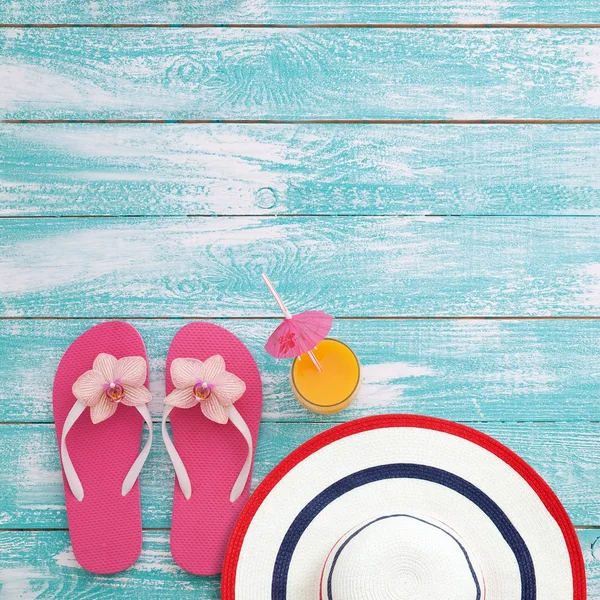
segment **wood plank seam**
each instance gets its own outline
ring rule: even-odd
[[[330,125],[348,124],[353,125],[600,125],[600,119],[537,119],[533,118],[497,119],[491,118],[489,119],[1,119],[0,123],[16,125],[35,124],[116,124],[163,124],[167,125],[180,124],[242,124],[265,125],[309,125],[313,124]]]
[[[338,321],[455,321],[595,321],[600,320],[600,315],[592,315],[522,316],[476,315],[470,316],[454,315],[438,315],[432,316],[412,315],[354,316],[333,316]],[[274,315],[244,316],[229,316],[225,317],[217,315],[206,316],[202,315],[150,316],[131,316],[123,315],[101,316],[7,316],[1,315],[0,321],[20,321],[24,322],[37,321],[92,321],[118,319],[136,321],[179,321],[183,319],[190,320],[215,321],[255,321],[270,320],[278,322],[282,319]]]
[[[116,28],[120,29],[141,28],[199,28],[203,29],[216,28],[291,29],[595,29],[600,28],[600,23],[466,23],[431,23],[319,23],[304,23],[296,24],[274,23],[179,23],[40,23],[0,23],[0,28],[38,28],[42,29],[63,28]]]

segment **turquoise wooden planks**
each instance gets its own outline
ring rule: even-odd
[[[597,315],[600,304],[600,230],[597,217],[499,218],[257,217],[205,218],[188,219],[168,218],[58,219],[5,219],[0,221],[0,316],[124,317],[152,316],[249,317],[274,316],[278,314],[259,275],[267,270],[294,310],[320,307],[337,316],[449,316]]]
[[[364,381],[358,400],[342,413],[322,418],[304,410],[293,397],[288,383],[289,361],[277,361],[264,351],[263,345],[277,322],[270,320],[218,320],[222,325],[236,334],[247,344],[258,363],[264,386],[263,421],[343,421],[372,414],[399,412],[427,414],[460,421],[568,421],[600,421],[600,321],[566,320],[503,321],[491,320],[335,320],[332,335],[350,343],[362,362]],[[53,379],[61,356],[71,342],[95,322],[62,320],[22,321],[0,321],[0,422],[53,422],[51,399]],[[171,340],[185,320],[131,320],[143,336],[150,359],[150,388],[153,394],[151,409],[155,419],[160,419],[164,391],[166,354]]]
[[[220,599],[220,577],[199,577],[186,573],[175,564],[169,551],[169,531],[145,531],[141,556],[132,568],[116,575],[95,575],[81,569],[74,558],[67,531],[29,532],[12,532],[2,531],[0,535],[0,552],[2,559],[0,570],[0,597],[10,599],[24,598],[67,599],[100,598],[108,600],[118,598],[133,598],[159,600],[173,599],[216,600]]]
[[[177,124],[173,125],[61,124],[0,125],[0,214],[4,216],[250,214],[418,214],[503,215],[600,214],[600,125],[532,125],[344,125]]]
[[[600,118],[600,78],[598,74],[600,30],[514,29],[348,29],[136,28],[124,29],[4,29],[0,31],[0,118],[11,119],[281,119],[471,119],[528,118],[549,119]]]
[[[239,23],[267,24],[410,23],[587,23],[600,22],[600,10],[595,0],[571,0],[567,2],[536,0],[479,0],[475,1],[449,0],[442,3],[424,2],[420,0],[389,0],[385,2],[366,3],[361,0],[323,0],[300,3],[261,1],[224,0],[219,2],[175,3],[164,0],[128,0],[116,4],[107,0],[85,3],[74,0],[56,0],[41,2],[22,0],[18,2],[5,2],[0,7],[0,23],[192,23],[234,24]]]
[[[219,600],[219,577],[206,578],[190,575],[181,570],[171,559],[168,542],[168,531],[145,531],[142,555],[130,570],[115,576],[97,576],[81,570],[76,563],[66,531],[43,531],[25,532],[0,532],[0,545],[5,565],[0,571],[0,592],[11,598],[23,598],[40,597],[57,600],[96,597],[108,600],[120,598],[151,598],[155,600],[180,599]],[[597,598],[600,591],[600,560],[592,555],[591,546],[600,533],[596,530],[579,530],[578,534],[586,559],[586,567],[588,582],[588,598]]]
[[[600,447],[597,442],[600,434],[600,425],[596,423],[477,423],[473,426],[486,432],[508,445],[534,466],[553,488],[565,506],[575,524],[583,526],[600,526],[600,515],[597,509],[600,503],[600,491],[597,484],[600,474]],[[0,523],[3,528],[67,528],[64,504],[64,495],[54,428],[52,424],[26,425],[0,425],[0,445],[4,459],[0,463],[0,481],[2,485],[2,495],[0,503]],[[170,526],[174,474],[160,435],[160,426],[155,424],[156,439],[148,463],[141,476],[144,528],[164,528]],[[302,443],[330,426],[324,423],[263,423],[258,443],[253,483],[254,487],[288,454]]]

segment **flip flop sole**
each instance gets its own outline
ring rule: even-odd
[[[80,502],[74,497],[63,474],[68,523],[75,558],[84,569],[99,574],[115,573],[129,568],[140,555],[142,543],[142,528],[139,485],[137,481],[126,496],[121,495],[123,480],[139,454],[144,420],[134,407],[119,405],[115,414],[101,423],[93,424],[88,410],[76,421],[66,438],[69,454],[84,489],[84,498]],[[135,328],[125,322],[107,322],[95,326],[85,332],[70,345],[60,362],[54,382],[53,405],[59,448],[64,421],[77,399],[72,394],[72,386],[79,376],[91,368],[95,357],[102,352],[121,358],[127,356],[141,356],[147,361],[146,350],[142,339]]]
[[[187,501],[175,480],[171,538],[171,552],[176,562],[185,570],[196,575],[214,575],[220,573],[229,537],[237,519],[248,497],[251,480],[251,472],[242,495],[234,503],[230,503],[230,493],[246,459],[248,451],[246,441],[230,421],[223,426],[206,418],[198,406],[190,409],[174,409],[170,414],[173,442],[188,472],[192,488],[191,498]],[[208,323],[190,323],[182,328],[175,336],[171,344],[167,360],[166,393],[170,393],[174,388],[170,375],[171,362],[176,358],[196,358],[203,361],[218,353],[224,358],[227,370],[241,378],[246,384],[246,393],[234,404],[249,427],[255,449],[257,440],[262,408],[262,387],[258,368],[248,349],[236,336],[219,326]]]

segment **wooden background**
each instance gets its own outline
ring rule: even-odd
[[[172,335],[190,318],[217,320],[247,342],[261,369],[266,398],[253,485],[298,444],[338,421],[388,412],[413,412],[462,421],[493,435],[527,459],[553,486],[577,527],[586,561],[590,599],[600,598],[600,5],[596,0],[406,0],[208,1],[130,0],[10,0],[0,5],[0,598],[219,598],[219,579],[191,577],[174,564],[168,546],[173,472],[159,437],[141,477],[145,547],[135,567],[115,576],[94,576],[78,568],[70,547],[51,407],[51,385],[60,356],[75,337],[100,319],[127,318],[141,331],[149,349],[154,419],[161,413],[166,352]],[[365,385],[356,404],[328,419],[307,413],[293,398],[286,380],[289,364],[275,362],[261,348],[279,315],[259,275],[266,270],[294,310],[322,307],[337,316],[332,334],[351,344],[363,361]]]

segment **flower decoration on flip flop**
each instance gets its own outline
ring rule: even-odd
[[[225,361],[221,355],[213,355],[204,361],[194,358],[176,358],[171,362],[170,373],[174,389],[165,399],[162,424],[162,433],[166,448],[174,467],[179,484],[185,498],[189,500],[192,493],[191,482],[185,466],[171,440],[166,427],[166,420],[174,407],[185,409],[191,408],[199,404],[202,412],[209,420],[221,424],[231,423],[242,434],[248,445],[248,454],[245,462],[231,491],[230,501],[234,502],[240,497],[247,483],[251,468],[253,452],[253,443],[250,431],[242,416],[233,404],[243,396],[246,390],[246,385],[242,379],[226,370]]]
[[[184,408],[191,408],[199,403],[203,413],[208,419],[221,424],[226,424],[230,418],[229,407],[243,395],[246,389],[245,383],[237,376],[227,371],[223,357],[219,355],[214,355],[204,361],[192,358],[177,358],[172,361],[170,371],[172,380],[175,388],[165,399],[165,404],[173,407]]]
[[[91,420],[95,424],[102,422],[114,414],[119,403],[129,406],[139,406],[147,404],[151,398],[151,393],[145,386],[147,370],[146,360],[139,356],[126,357],[119,359],[109,354],[101,353],[94,360],[92,369],[82,374],[72,386],[72,391],[77,400],[90,407]]]

